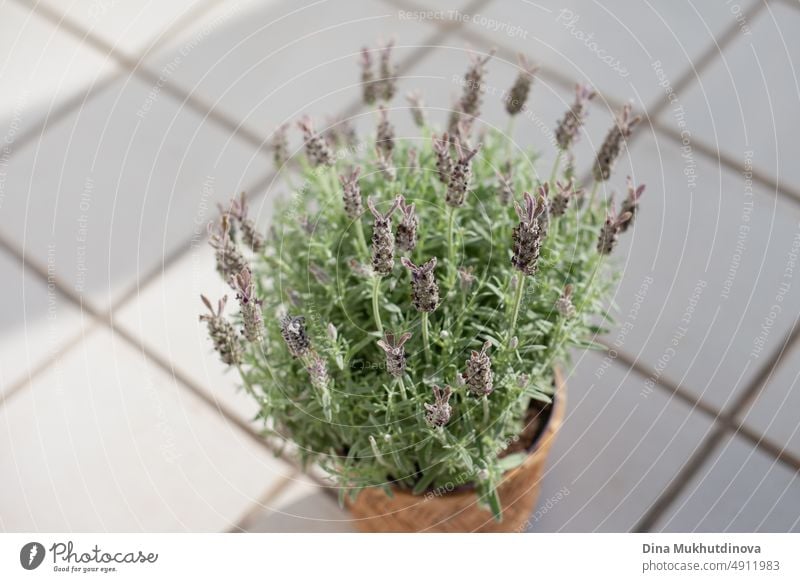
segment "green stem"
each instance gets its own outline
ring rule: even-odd
[[[561,150],[557,150],[556,156],[549,180],[552,189],[554,187],[561,160]]]
[[[241,366],[241,364],[237,364],[236,367],[242,380],[244,386],[249,395],[257,399],[258,399],[255,392],[244,371]]]
[[[483,399],[483,423],[484,427],[487,427],[489,422],[490,416],[489,403],[488,396],[483,396],[482,401]]]
[[[448,206],[448,210],[449,214],[448,219],[448,257],[449,261],[448,270],[448,287],[452,287],[454,285],[456,278],[455,249],[453,242],[453,235],[455,220],[455,210],[452,206]]]
[[[402,399],[407,400],[408,398],[406,390],[402,376],[398,377],[397,378],[397,382],[399,386]]]
[[[383,328],[380,315],[379,304],[379,300],[381,277],[377,276],[374,277],[372,299],[373,313],[377,329],[380,335],[383,335]]]
[[[516,117],[515,115],[510,116],[507,124],[506,133],[506,158],[509,162],[512,156],[513,134]]]
[[[421,317],[421,321],[422,333],[426,363],[430,364],[431,360],[431,355],[429,337],[429,316],[428,312],[422,312]]]
[[[508,339],[507,345],[510,346],[511,339],[514,337],[514,334],[518,317],[526,278],[524,274],[520,272],[521,273],[517,273],[518,280],[513,307],[512,318],[509,328]]]

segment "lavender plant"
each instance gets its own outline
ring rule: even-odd
[[[378,126],[364,144],[338,157],[306,116],[299,123],[307,155],[300,160],[303,183],[289,202],[278,203],[269,237],[259,236],[242,197],[225,209],[211,236],[219,273],[230,283],[240,307],[238,315],[224,315],[225,297],[216,306],[203,297],[210,339],[224,363],[236,368],[246,389],[259,402],[265,433],[295,444],[302,461],[317,463],[334,478],[343,498],[367,487],[406,488],[418,494],[434,488],[474,482],[479,500],[500,518],[497,488],[504,472],[524,461],[524,453],[506,454],[508,444],[520,435],[535,403],[550,403],[554,395],[554,367],[568,363],[570,348],[591,348],[616,276],[608,257],[637,212],[643,188],[628,181],[628,196],[618,212],[613,202],[584,198],[584,185],[595,192],[597,184],[610,179],[613,164],[637,120],[626,105],[593,164],[594,184],[577,184],[571,164],[544,182],[531,169],[535,153],[507,147],[508,135],[487,129],[478,141],[468,135],[477,124],[488,55],[471,57],[458,113],[471,121],[444,132],[431,126],[419,93],[413,93],[411,115],[428,140],[404,140],[393,133],[393,111],[388,102],[396,92],[390,44],[381,49],[377,75],[367,48],[361,56],[364,102],[378,105]],[[568,158],[593,91],[579,86],[575,103],[557,126],[559,156]],[[522,71],[510,93],[515,96],[509,114],[519,113],[529,96],[534,68],[522,57]],[[276,163],[284,166],[288,149],[285,124],[274,133]]]

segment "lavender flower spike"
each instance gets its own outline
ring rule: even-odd
[[[377,150],[382,153],[387,159],[391,159],[395,144],[395,133],[394,128],[388,118],[388,111],[386,107],[381,104],[379,111],[380,118],[377,129],[376,146]]]
[[[420,266],[415,265],[410,259],[403,257],[401,259],[402,264],[411,271],[412,279],[412,302],[415,308],[421,312],[432,312],[437,308],[439,301],[439,292],[438,285],[434,277],[433,272],[437,262],[436,256]]]
[[[557,126],[555,133],[556,140],[559,148],[563,151],[568,151],[572,145],[577,139],[581,128],[584,122],[586,114],[586,104],[595,96],[595,92],[589,87],[584,85],[578,84],[576,87],[576,95],[574,103]]]
[[[406,366],[406,358],[404,345],[412,336],[411,332],[406,332],[398,337],[392,332],[386,331],[383,339],[377,341],[378,346],[386,353],[386,362],[387,370],[393,377],[400,377],[404,374]]]
[[[513,190],[513,176],[510,164],[505,164],[502,171],[496,171],[496,175],[498,179],[498,199],[503,206],[507,206],[513,198],[514,193]]]
[[[380,57],[380,77],[382,92],[382,98],[386,101],[390,101],[393,97],[396,91],[397,80],[395,67],[391,64],[391,53],[394,46],[394,40],[389,40],[381,50]]]
[[[551,209],[551,201],[549,195],[549,183],[545,182],[537,188],[538,198],[538,202],[540,209],[537,220],[540,228],[539,236],[543,239],[547,234],[549,228]]]
[[[396,229],[395,241],[396,246],[403,251],[413,251],[417,243],[417,229],[419,222],[417,215],[415,213],[415,204],[405,204],[405,200],[401,195],[400,209],[402,213],[402,218]]]
[[[363,207],[359,182],[358,181],[361,171],[361,167],[356,167],[351,171],[350,176],[340,175],[339,179],[343,189],[343,202],[346,215],[352,220],[356,220],[363,214]]]
[[[530,193],[526,192],[524,196],[525,209],[515,202],[515,210],[521,222],[513,230],[513,248],[512,265],[523,274],[529,276],[534,275],[538,266],[542,237],[539,224],[539,218],[543,210],[543,204],[538,205]]]
[[[425,114],[424,104],[421,93],[418,91],[414,91],[406,94],[406,98],[410,106],[411,115],[416,126],[422,128],[427,125],[426,112]]]
[[[482,97],[485,90],[483,79],[486,71],[485,66],[497,50],[493,48],[488,54],[482,57],[474,53],[470,53],[470,65],[464,77],[464,91],[461,99],[459,103],[461,112],[466,115],[471,117],[475,117],[479,116]]]
[[[418,152],[416,148],[410,147],[407,151],[407,157],[406,168],[409,175],[412,176],[416,175],[420,169],[419,162]]]
[[[292,356],[296,358],[306,356],[310,350],[310,341],[307,334],[305,324],[305,318],[302,316],[291,316],[287,314],[280,321],[281,334]]]
[[[450,178],[453,168],[453,161],[450,154],[450,139],[448,133],[444,132],[441,138],[437,138],[435,134],[432,137],[432,144],[437,157],[436,167],[439,180],[446,185],[450,183]]]
[[[515,115],[519,113],[523,110],[529,94],[534,75],[539,67],[531,63],[524,54],[519,53],[518,57],[519,65],[521,70],[506,99],[506,109],[509,115]]]
[[[313,354],[311,361],[307,367],[307,370],[313,387],[323,392],[327,390],[330,379],[325,361],[318,354]]]
[[[640,116],[631,117],[632,106],[628,102],[619,113],[615,124],[609,131],[601,148],[597,156],[593,170],[594,177],[597,182],[608,180],[610,176],[616,161],[626,140],[631,134],[633,129],[641,120]]]
[[[551,201],[550,211],[553,216],[561,216],[565,214],[573,197],[579,196],[579,194],[574,191],[574,180],[571,179],[565,183],[559,182],[556,183],[556,192]]]
[[[249,218],[247,202],[245,193],[242,192],[238,200],[234,199],[231,204],[231,215],[235,217],[241,230],[242,240],[253,252],[258,253],[263,252],[265,245],[265,237],[259,232],[257,227],[253,220]]]
[[[298,125],[303,133],[305,142],[305,147],[307,156],[312,166],[333,166],[335,162],[335,158],[333,153],[328,144],[323,137],[314,131],[312,120],[309,116],[304,116],[298,121]]]
[[[613,196],[609,203],[609,208],[606,220],[601,230],[598,241],[597,249],[600,254],[607,255],[611,253],[616,245],[622,228],[625,223],[631,219],[632,215],[630,212],[624,212],[618,217],[614,208]]]
[[[466,363],[467,370],[464,379],[469,391],[477,396],[488,396],[493,390],[493,374],[491,368],[491,361],[486,352],[491,345],[488,341],[484,343],[480,352],[472,351],[470,357]]]
[[[284,123],[275,130],[270,141],[270,144],[273,151],[273,159],[276,169],[280,169],[287,163],[289,156],[289,152],[288,133],[289,125],[288,123]]]
[[[375,274],[382,277],[391,274],[394,264],[394,238],[391,228],[392,226],[391,215],[400,206],[400,197],[396,198],[392,206],[386,214],[381,214],[376,208],[371,197],[368,197],[368,206],[374,217],[374,221],[372,239],[372,266]]]
[[[219,226],[216,230],[213,223],[209,223],[209,243],[211,247],[215,249],[216,268],[218,272],[224,280],[229,281],[230,277],[248,267],[247,261],[244,257],[233,239],[231,232],[231,227],[230,216],[227,212],[223,212],[220,218]]]
[[[374,104],[377,98],[380,82],[375,79],[372,67],[372,60],[370,50],[365,46],[361,52],[361,57],[360,62],[362,69],[361,79],[363,100],[365,104],[370,105]]]
[[[219,354],[222,362],[230,366],[235,366],[240,364],[242,359],[243,349],[240,340],[231,323],[226,320],[223,316],[223,312],[227,301],[227,295],[219,300],[217,310],[215,311],[209,299],[201,294],[201,300],[211,313],[200,315],[199,319],[207,324],[208,332],[216,350]]]
[[[474,149],[470,150],[459,138],[455,143],[458,159],[451,173],[446,196],[446,200],[447,204],[453,207],[459,207],[463,205],[472,175],[472,171],[471,164],[474,157],[478,152],[480,148],[480,144]]]
[[[387,157],[383,151],[380,148],[376,147],[376,166],[380,172],[387,181],[392,182],[396,180],[397,174],[396,168],[391,161],[391,157]]]
[[[572,301],[572,297],[574,288],[572,284],[567,284],[564,289],[561,295],[555,304],[555,308],[563,317],[568,318],[574,317],[576,313],[576,309]]]
[[[445,386],[443,390],[438,385],[434,385],[433,389],[435,401],[434,404],[425,403],[424,406],[426,410],[426,420],[432,427],[442,427],[448,423],[452,414],[452,408],[449,402],[452,392],[451,386]]]
[[[250,269],[246,268],[239,273],[234,277],[234,287],[237,291],[236,298],[239,303],[243,326],[242,335],[250,342],[259,343],[263,340],[264,332],[264,327],[261,309],[262,301],[255,296],[256,292]]]
[[[632,224],[638,210],[639,200],[645,188],[644,184],[635,187],[630,175],[627,179],[627,184],[628,196],[623,202],[621,209],[621,214],[630,213],[631,215],[630,219],[621,225],[621,232],[625,232]]]

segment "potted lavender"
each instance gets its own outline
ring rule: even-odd
[[[610,178],[614,163],[638,119],[626,105],[598,153],[588,191],[575,180],[570,151],[579,134],[593,92],[582,85],[555,132],[559,153],[548,181],[535,178],[528,155],[512,154],[502,133],[478,130],[483,80],[491,53],[471,58],[462,95],[443,132],[429,124],[419,93],[408,94],[409,110],[426,139],[412,144],[396,139],[388,104],[397,92],[390,45],[362,53],[363,96],[367,105],[377,105],[375,135],[362,143],[343,121],[317,133],[309,117],[298,122],[306,154],[300,161],[302,183],[279,208],[268,236],[261,234],[248,216],[244,194],[224,209],[210,236],[220,275],[230,282],[238,309],[228,318],[225,298],[204,299],[209,335],[220,358],[239,373],[242,385],[261,406],[259,418],[268,434],[292,443],[304,463],[315,463],[327,472],[362,529],[370,531],[515,531],[525,522],[535,502],[542,467],[563,413],[565,390],[558,371],[573,347],[590,347],[615,277],[608,259],[619,237],[633,222],[643,188],[628,182],[628,195],[619,208],[596,197],[598,185]],[[512,121],[524,108],[537,69],[521,58],[520,74],[505,100]],[[272,143],[278,168],[288,163],[288,125],[276,130]]]

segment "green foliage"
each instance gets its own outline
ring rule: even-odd
[[[570,346],[587,346],[605,319],[605,308],[613,277],[595,246],[608,208],[585,197],[572,201],[564,215],[551,217],[536,273],[517,286],[521,273],[512,267],[512,231],[519,221],[512,204],[502,205],[496,172],[511,162],[517,203],[523,192],[538,189],[532,153],[509,148],[502,134],[489,132],[473,164],[473,176],[464,206],[453,208],[445,204],[445,185],[437,179],[432,141],[417,142],[419,169],[404,167],[410,145],[398,139],[392,157],[397,167],[397,179],[390,182],[378,168],[371,147],[350,149],[350,158],[336,162],[340,172],[361,166],[361,195],[373,197],[380,212],[387,211],[398,194],[415,205],[419,221],[417,247],[407,256],[418,266],[435,257],[440,303],[426,318],[412,307],[410,271],[401,264],[398,249],[392,274],[377,280],[370,274],[369,244],[374,217],[367,211],[355,222],[346,216],[335,167],[303,165],[302,183],[288,200],[278,204],[266,248],[250,257],[265,324],[263,343],[248,343],[239,370],[246,389],[259,401],[266,431],[295,444],[304,461],[318,463],[335,478],[344,496],[369,486],[410,488],[416,493],[475,482],[481,502],[499,517],[500,509],[495,486],[507,470],[520,463],[525,455],[501,455],[520,432],[531,400],[549,401],[553,393],[553,367],[566,361]],[[486,341],[495,385],[488,397],[474,396],[459,379],[473,350],[478,352]],[[389,375],[373,306],[377,307],[384,330],[413,334],[405,345],[407,366],[400,379]],[[281,333],[280,317],[304,316],[312,354],[293,358]],[[427,423],[425,405],[434,403],[433,385],[452,387],[452,416],[443,427]],[[554,308],[566,285],[572,285],[575,314],[569,318]],[[327,369],[327,379],[312,382],[308,367],[317,356]],[[460,268],[475,275],[471,285],[463,284]],[[393,218],[394,229],[401,219],[398,211]]]

